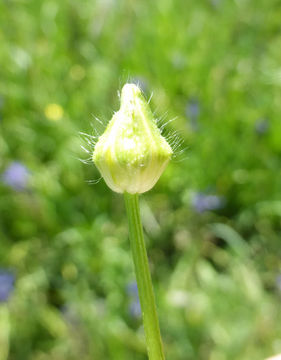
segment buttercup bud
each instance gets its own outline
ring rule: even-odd
[[[169,144],[161,134],[156,124],[149,106],[139,88],[133,84],[125,84],[122,90],[120,110],[114,114],[105,131],[100,137],[95,147],[93,155],[93,160],[108,186],[114,191],[121,193],[127,192],[133,194],[146,192],[153,187],[161,175],[169,161],[172,155],[172,150]]]

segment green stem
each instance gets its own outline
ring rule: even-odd
[[[139,207],[138,194],[133,194],[125,193],[124,196],[129,224],[130,240],[134,263],[137,282],[140,301],[142,312],[144,328],[148,352],[149,360],[165,360],[164,355],[158,320],[151,278],[148,261],[144,239]]]

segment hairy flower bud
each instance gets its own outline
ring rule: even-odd
[[[161,134],[156,124],[149,106],[139,88],[133,84],[125,84],[121,93],[121,103],[120,110],[114,114],[105,131],[100,137],[95,147],[93,155],[93,160],[108,186],[114,191],[121,193],[127,192],[132,194],[145,192],[151,189],[155,184],[161,175],[169,161],[172,154],[172,150],[169,144]]]

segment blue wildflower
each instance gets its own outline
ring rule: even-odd
[[[257,134],[261,135],[266,134],[269,128],[269,123],[268,119],[264,118],[259,118],[255,123],[255,130]]]
[[[137,284],[134,280],[134,282],[130,282],[127,286],[127,291],[128,295],[138,297],[138,289]]]
[[[9,186],[15,190],[24,190],[27,186],[29,178],[29,172],[25,166],[19,162],[15,161],[10,164],[5,171],[2,176],[2,180],[5,184]]]
[[[224,206],[225,202],[225,200],[223,197],[215,195],[208,195],[202,192],[194,193],[191,203],[194,210],[199,213],[203,213],[205,211],[216,210],[220,209]]]
[[[127,285],[127,292],[130,298],[129,308],[129,312],[132,317],[135,318],[139,318],[141,315],[141,309],[139,297],[138,292],[137,282],[132,282]]]
[[[141,308],[139,298],[137,298],[130,302],[129,308],[129,312],[132,317],[135,318],[140,318],[142,313],[141,310]]]
[[[13,274],[11,272],[4,270],[0,270],[0,302],[6,302],[8,299],[14,287],[14,283],[15,279]]]
[[[200,114],[200,108],[198,99],[194,97],[189,100],[186,106],[185,112],[187,117],[190,119],[190,124],[193,130],[198,130],[198,118]]]

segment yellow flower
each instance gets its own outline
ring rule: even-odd
[[[44,110],[45,115],[48,119],[52,121],[56,121],[60,120],[63,116],[64,110],[63,112],[63,108],[59,105],[54,103],[51,103],[46,106]]]

